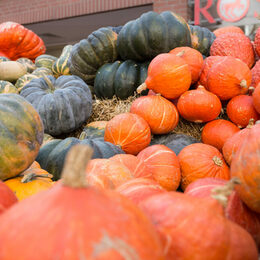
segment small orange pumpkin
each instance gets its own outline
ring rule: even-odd
[[[260,82],[260,61],[259,59],[251,70],[252,74],[252,86],[256,87]]]
[[[260,114],[260,81],[257,86],[254,90],[252,97],[253,97],[253,105],[256,111]]]
[[[244,34],[244,32],[240,27],[234,26],[225,26],[227,27],[222,27],[214,30],[213,32],[216,36],[217,37],[226,33],[237,33]]]

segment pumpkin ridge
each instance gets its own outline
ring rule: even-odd
[[[121,141],[120,142],[120,145],[123,146],[125,141],[126,141],[135,127],[136,127],[137,123],[136,121],[132,126],[124,140],[120,140],[119,138],[117,139]],[[121,129],[119,129],[119,130],[121,134],[121,131],[122,127],[119,128]],[[131,142],[135,140],[131,138]],[[141,136],[142,134],[143,133],[138,134]],[[120,125],[121,126],[121,121],[122,122],[121,120]]]
[[[168,153],[172,153],[172,151],[160,150],[154,153],[151,154],[153,155],[151,155],[144,160],[146,162],[148,160],[149,160],[155,156],[159,155],[157,154]]]
[[[86,44],[85,46],[79,45],[79,50],[79,54],[76,56],[80,57],[84,62],[84,67],[88,67],[95,72],[97,68],[102,62],[101,63],[100,57],[98,57],[89,39],[86,39]],[[95,56],[99,63],[99,64],[97,67],[96,63],[94,66],[92,63],[93,62],[89,56],[89,55],[91,51],[91,54]],[[81,53],[83,53],[83,57],[82,55],[79,55]],[[95,36],[93,35],[92,35],[93,37]],[[84,72],[86,72],[85,69]],[[85,60],[84,58],[85,56]],[[77,64],[76,62],[75,64]]]

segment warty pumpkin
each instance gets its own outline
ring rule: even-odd
[[[260,29],[258,28],[255,35],[254,43],[256,52],[259,57],[260,55]]]
[[[244,32],[240,27],[236,26],[224,26],[226,27],[221,27],[217,29],[216,28],[213,32],[216,36],[217,37],[226,33],[237,33],[244,34]]]
[[[259,114],[260,112],[260,81],[254,90],[252,97],[253,95],[253,105],[255,109]]]
[[[260,60],[258,60],[255,64],[253,68],[251,69],[252,75],[252,86],[255,87],[260,83]]]
[[[0,180],[0,215],[6,210],[16,203],[18,200],[16,196],[13,192],[5,183]]]

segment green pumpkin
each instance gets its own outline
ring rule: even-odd
[[[20,58],[16,60],[18,62],[22,64],[26,67],[27,71],[27,73],[29,73],[33,72],[36,68],[36,66],[30,59],[26,58]]]
[[[31,74],[25,74],[16,81],[15,86],[18,90],[20,92],[25,85],[29,83],[32,79],[37,79],[38,77],[38,76]]]
[[[69,57],[72,49],[72,45],[66,45],[63,49],[60,57],[53,63],[52,67],[52,71],[55,77],[57,77],[63,75],[70,75],[69,67],[68,62]]]
[[[35,59],[35,64],[37,68],[43,67],[47,68],[51,70],[54,63],[55,62],[56,62],[58,58],[51,55],[44,54],[39,56]]]
[[[91,138],[98,138],[103,137],[104,139],[105,128],[108,121],[95,121],[86,125],[83,130],[81,134],[80,135],[79,139],[81,140]]]
[[[144,61],[153,59],[156,56],[161,53],[166,53],[175,48],[181,46],[191,46],[191,37],[189,27],[183,18],[172,12],[168,11],[163,12],[160,14],[151,11],[141,15],[138,19],[130,21],[123,26],[118,36],[117,45],[120,57],[124,60]]]
[[[0,80],[0,92],[1,94],[6,93],[14,93],[18,94],[18,90],[12,83],[8,81]]]
[[[109,28],[100,28],[90,34],[87,38],[82,40],[78,43],[73,46],[71,52],[69,59],[69,66],[71,74],[76,75],[80,77],[89,84],[93,83],[97,71],[103,64],[115,61],[117,58],[116,42],[117,38],[117,34]]]
[[[45,67],[40,67],[42,68],[38,68],[31,73],[31,74],[36,76],[39,77],[43,77],[43,75],[47,75],[46,76],[48,75],[53,76],[53,74],[52,70]]]
[[[2,56],[0,56],[0,63],[4,61],[10,61],[10,59],[6,57]]]
[[[208,29],[204,27],[196,26],[189,25],[191,31],[192,41],[192,47],[197,50],[201,52],[203,55],[208,56],[209,56],[210,48],[213,42],[216,38],[215,34]]]
[[[144,63],[138,63],[131,60],[120,62],[122,61],[116,61],[113,63],[108,63],[104,65],[98,70],[94,83],[94,92],[98,98],[111,98],[115,95],[121,99],[125,99],[133,95],[138,86],[142,84],[145,80],[147,76],[147,72],[149,63],[148,62]]]

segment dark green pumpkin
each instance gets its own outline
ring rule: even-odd
[[[42,146],[37,156],[36,161],[40,164],[42,168],[46,170],[54,176],[54,180],[58,180],[60,177],[65,157],[67,153],[71,147],[77,144],[83,144],[91,146],[93,149],[93,159],[98,158],[110,158],[116,154],[120,154],[124,153],[120,148],[114,145],[99,138],[92,139],[88,139],[80,140],[74,137],[70,137],[63,140],[55,139]]]
[[[25,74],[16,81],[15,86],[18,90],[20,92],[25,85],[29,83],[32,79],[34,79],[38,78],[38,76],[31,74]]]
[[[45,67],[41,67],[39,68],[38,68],[31,73],[31,74],[36,76],[39,77],[43,77],[43,75],[47,75],[46,76],[48,75],[53,76],[53,73],[51,69]]]
[[[216,38],[215,34],[205,27],[195,26],[189,25],[191,31],[192,41],[192,47],[197,50],[201,52],[203,55],[208,56],[209,56],[209,54],[210,48],[213,42]]]
[[[120,62],[122,61],[116,61],[113,63],[108,63],[104,65],[98,70],[94,83],[94,92],[98,98],[112,98],[114,95],[121,99],[125,99],[133,95],[137,87],[143,83],[147,77],[147,73],[149,62],[142,63],[138,63],[131,60]]]
[[[116,42],[117,38],[117,34],[109,28],[104,27],[97,30],[91,33],[87,38],[82,40],[73,46],[71,52],[69,59],[69,66],[71,74],[77,75],[81,78],[88,83],[93,83],[97,71],[103,64],[115,61],[117,58]]]
[[[138,19],[130,21],[123,26],[118,36],[117,46],[120,57],[124,60],[128,60],[143,61],[150,60],[161,53],[166,53],[175,48],[181,46],[191,46],[191,37],[189,27],[183,18],[172,12],[168,11],[163,12],[160,14],[151,11],[141,15]]]
[[[45,133],[55,136],[65,133],[71,132],[81,126],[89,118],[92,113],[92,96],[87,84],[80,78],[74,75],[73,76],[63,75],[56,79],[54,76],[46,76],[43,78],[34,79],[24,86],[20,93],[23,97],[33,105],[39,113],[43,122]]]
[[[45,54],[38,56],[35,60],[35,64],[37,68],[43,67],[47,68],[51,70],[53,65],[55,61],[57,61],[58,58],[54,56]]]
[[[3,93],[14,93],[18,94],[18,90],[11,82],[7,81],[0,80],[0,91],[1,95]]]
[[[16,60],[18,62],[22,64],[26,67],[28,73],[29,73],[33,72],[36,68],[36,66],[30,59],[26,58],[20,58]]]
[[[81,140],[89,138],[98,138],[103,137],[104,139],[105,128],[108,121],[95,121],[86,125],[83,130],[81,134],[80,135],[79,139]]]

